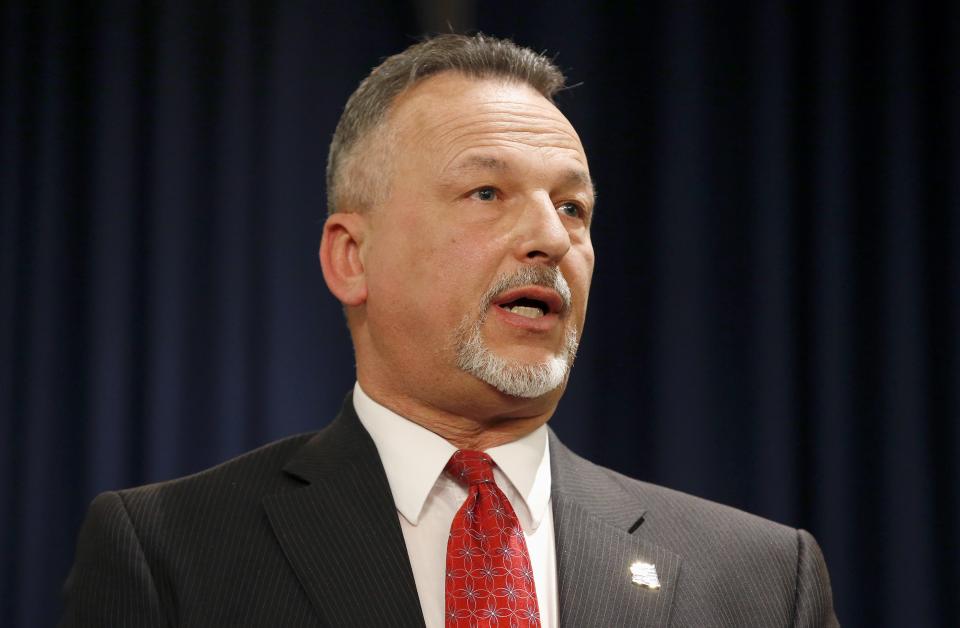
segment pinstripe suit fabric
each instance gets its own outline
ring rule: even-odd
[[[658,486],[642,483],[595,465],[571,453],[551,434],[551,451],[553,471],[553,502],[557,540],[561,624],[568,626],[801,627],[837,626],[825,561],[810,533],[773,523],[747,513]],[[639,559],[656,565],[662,588],[657,592],[641,589],[631,583],[627,566]]]
[[[92,504],[79,536],[75,564],[67,581],[62,626],[423,626],[422,614],[394,505],[375,447],[357,419],[349,396],[338,419],[317,435],[291,436],[194,476],[98,496]],[[835,626],[826,567],[813,538],[808,534],[673,491],[628,479],[575,456],[550,434],[561,625],[570,626]],[[635,559],[655,563],[663,587],[656,592],[632,585],[628,567]]]

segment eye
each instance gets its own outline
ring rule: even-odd
[[[582,207],[577,203],[567,201],[569,202],[564,202],[557,206],[557,211],[564,215],[574,218],[582,218],[585,213]]]
[[[471,196],[481,201],[487,202],[496,200],[498,193],[495,188],[488,186],[484,186],[472,192]]]

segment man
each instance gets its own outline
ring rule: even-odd
[[[565,448],[545,426],[563,393],[583,325],[594,259],[590,231],[594,197],[587,160],[576,132],[551,101],[564,78],[548,60],[508,41],[451,35],[428,40],[386,60],[366,78],[348,102],[331,145],[328,173],[329,214],[319,252],[326,285],[344,306],[356,354],[357,384],[333,424],[316,434],[285,439],[188,478],[99,496],[93,503],[79,538],[76,563],[68,581],[65,625],[90,626],[497,626],[836,626],[825,563],[812,536],[719,505],[620,476],[581,459]]]

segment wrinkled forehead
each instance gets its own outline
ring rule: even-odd
[[[549,150],[569,151],[586,168],[586,158],[579,137],[571,124],[555,105],[529,85],[501,77],[473,78],[454,72],[445,72],[425,79],[399,96],[391,108],[387,119],[394,137],[406,149],[448,161],[455,156],[444,152],[456,151],[468,145],[489,143],[493,147],[504,147],[513,142]]]

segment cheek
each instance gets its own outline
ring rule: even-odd
[[[496,265],[505,257],[509,244],[510,233],[494,224],[468,224],[453,224],[446,230],[442,238],[438,238],[436,246],[437,253],[445,259],[445,263],[453,270],[466,274],[474,271],[479,275],[488,265]]]
[[[412,316],[422,321],[433,320],[440,322],[458,322],[463,315],[460,304],[467,299],[470,283],[468,276],[475,263],[473,255],[460,245],[456,239],[447,237],[438,238],[435,233],[420,231],[406,232],[417,233],[416,237],[409,236],[382,243],[390,248],[390,254],[382,257],[378,269],[380,276],[376,282],[381,294],[397,308],[402,308],[402,317]]]
[[[458,237],[449,237],[424,254],[423,280],[427,287],[444,306],[449,307],[465,301],[471,304],[480,294],[474,295],[483,276],[483,270],[486,257],[478,246],[466,244]]]
[[[594,256],[592,247],[586,246],[575,248],[572,252],[574,254],[569,256],[569,266],[571,274],[575,277],[578,284],[585,291],[589,290],[594,266]]]
[[[379,275],[374,282],[384,296],[395,302],[402,301],[425,316],[459,321],[464,314],[464,308],[473,308],[495,277],[504,256],[505,236],[501,231],[487,226],[453,220],[452,208],[435,208],[427,203],[411,202],[405,207],[417,209],[401,210],[392,216],[389,224],[379,225],[380,237],[371,245],[379,251],[376,270]]]
[[[585,318],[591,283],[593,265],[592,266],[592,258],[579,260],[579,263],[571,265],[569,272],[568,279],[574,299],[574,307],[581,322]]]

